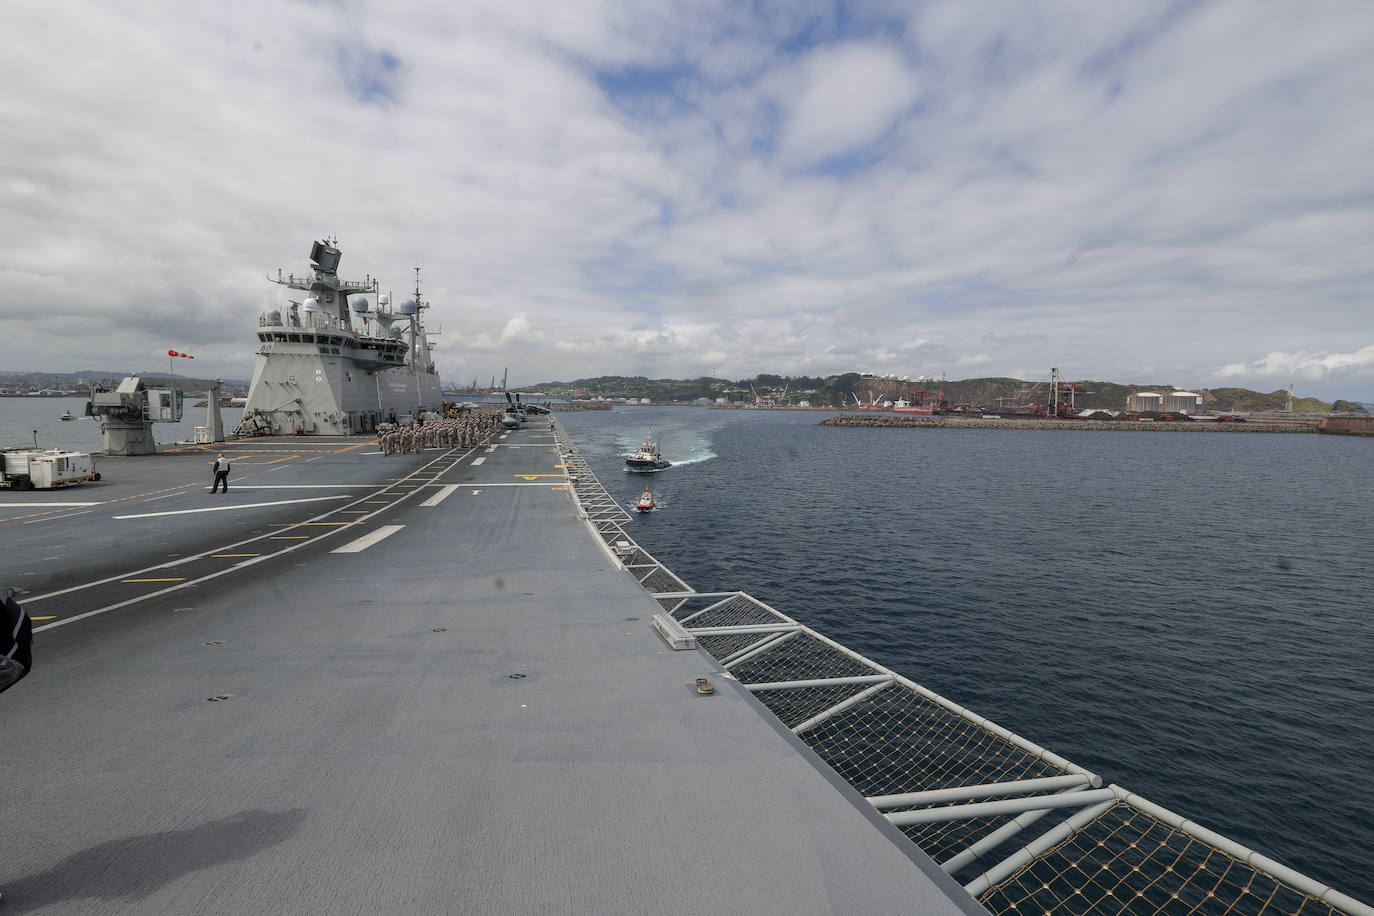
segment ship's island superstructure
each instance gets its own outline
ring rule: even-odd
[[[429,305],[420,296],[418,273],[414,296],[393,310],[387,296],[380,294],[378,281],[370,276],[361,282],[341,280],[336,273],[342,252],[330,242],[318,241],[311,246],[311,275],[268,277],[273,283],[308,294],[302,301],[289,300],[286,310],[271,310],[260,316],[258,357],[239,430],[240,435],[343,435],[372,431],[379,425],[441,409],[441,387],[420,313]]]

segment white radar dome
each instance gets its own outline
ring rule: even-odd
[[[400,313],[403,315],[415,315],[418,310],[418,306],[416,300],[407,300],[400,306]]]
[[[355,313],[364,314],[368,313],[371,309],[370,300],[365,297],[350,297],[351,307]]]
[[[390,304],[389,296],[385,294],[380,294],[378,301],[379,308],[381,306],[386,306]]]
[[[303,306],[304,311],[309,312],[313,312],[318,311],[319,307],[318,299],[309,298],[304,301]]]

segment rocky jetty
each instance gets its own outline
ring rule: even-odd
[[[942,416],[916,416],[881,413],[845,414],[828,417],[818,425],[846,427],[911,427],[1030,430],[1152,431],[1267,433],[1316,433],[1318,427],[1313,423],[1291,422],[1139,421],[1030,418],[985,418]]]

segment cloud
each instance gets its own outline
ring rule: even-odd
[[[1350,379],[1374,378],[1374,344],[1353,352],[1320,354],[1303,352],[1289,353],[1274,351],[1259,359],[1245,363],[1233,363],[1214,369],[1212,375],[1219,379],[1255,379],[1319,381],[1334,377]]]
[[[882,137],[917,97],[916,73],[909,69],[897,48],[878,42],[850,42],[813,50],[793,71],[776,74],[775,81],[790,88],[785,101],[787,116],[778,150],[785,161],[804,167],[862,150]]]
[[[445,327],[436,356],[446,378],[491,377],[508,364],[517,382],[616,374],[678,375],[878,371],[902,375],[1013,374],[1019,367],[1058,366],[1072,378],[1270,385],[1290,375],[1319,395],[1374,401],[1374,379],[1357,360],[1374,342],[1367,318],[1374,273],[1365,249],[1374,232],[1374,58],[1374,7],[1351,5],[1334,17],[1274,4],[935,3],[838,13],[830,4],[633,4],[524,2],[285,4],[251,0],[233,5],[20,5],[6,20],[18,40],[0,60],[0,80],[18,88],[0,108],[6,154],[0,166],[0,328],[13,369],[153,367],[169,347],[197,353],[197,366],[232,379],[251,374],[256,317],[271,301],[266,272],[304,270],[311,239],[338,235],[344,278],[381,277],[382,288],[403,295],[421,264],[430,322]]]

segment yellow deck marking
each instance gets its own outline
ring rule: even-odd
[[[363,504],[379,504],[388,505],[392,502],[389,500],[366,500]]]
[[[536,478],[547,477],[563,478],[566,475],[560,474],[514,474],[515,477],[529,481],[535,480]]]
[[[261,554],[255,553],[235,553],[231,554],[213,554],[212,558],[231,558],[254,557],[261,556]]]
[[[36,621],[49,620],[56,619],[55,616],[30,616],[30,619]]]
[[[121,580],[121,582],[126,583],[157,582],[176,582],[185,581],[185,577],[177,578],[134,578]]]

